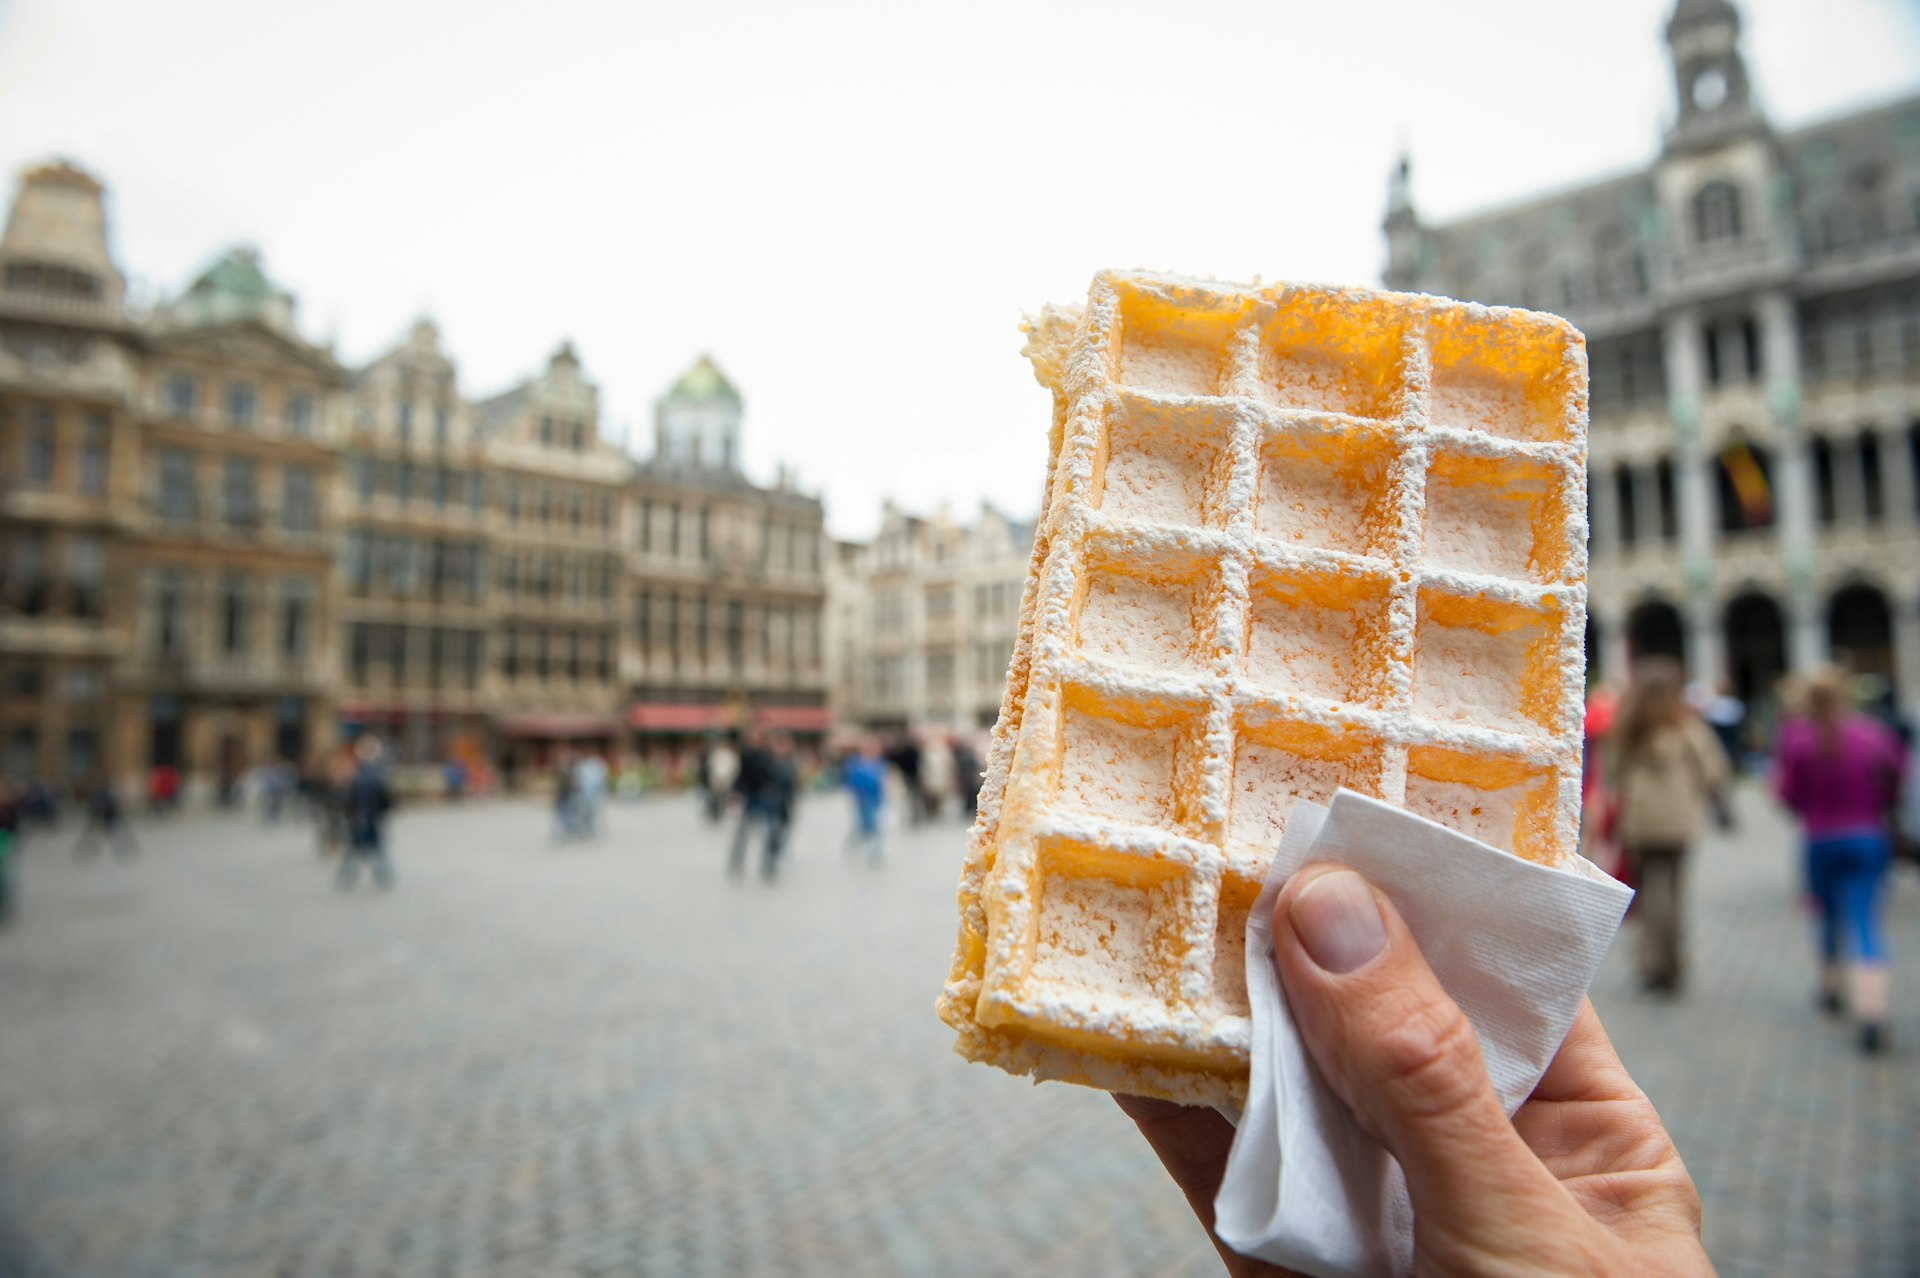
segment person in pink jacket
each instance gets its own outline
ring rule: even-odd
[[[1861,1048],[1872,1055],[1885,1049],[1889,992],[1888,957],[1881,922],[1882,888],[1892,852],[1887,818],[1898,797],[1905,760],[1899,739],[1885,725],[1854,710],[1839,671],[1822,670],[1804,683],[1800,712],[1782,726],[1776,746],[1776,784],[1781,798],[1800,818],[1805,830],[1807,884],[1820,910],[1819,943],[1822,972],[1819,1005],[1832,1016],[1842,1012],[1843,950],[1851,1008],[1859,1023]]]

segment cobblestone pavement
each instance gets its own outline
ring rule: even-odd
[[[142,830],[145,847],[132,863],[74,863],[65,838],[41,840],[23,859],[21,917],[0,936],[0,1274],[39,1278],[212,1275],[1212,1274],[1219,1263],[1142,1143],[1103,1096],[1067,1087],[1034,1088],[955,1058],[930,1006],[951,946],[951,895],[961,840],[957,826],[898,834],[882,871],[841,860],[845,814],[831,797],[803,811],[794,860],[777,886],[724,880],[720,836],[679,799],[614,809],[599,845],[553,848],[535,807],[507,805],[403,812],[394,831],[401,884],[392,895],[335,893],[305,831],[207,816]],[[1750,796],[1741,843],[1708,846],[1696,873],[1693,985],[1672,1005],[1637,996],[1620,947],[1595,994],[1629,1065],[1660,1106],[1703,1188],[1709,1245],[1726,1273],[1920,1273],[1920,977],[1900,983],[1897,1055],[1862,1061],[1843,1028],[1817,1019],[1785,828]],[[1896,954],[1920,956],[1920,884],[1902,882],[1894,900]]]

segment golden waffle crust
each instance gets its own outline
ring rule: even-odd
[[[1243,952],[1245,922],[1295,798],[1324,801],[1341,785],[1397,804],[1532,860],[1561,864],[1574,854],[1579,806],[1585,611],[1586,362],[1582,335],[1558,317],[1413,295],[1283,285],[1252,287],[1113,271],[1097,276],[1083,310],[1049,308],[1028,324],[1028,355],[1055,398],[1048,479],[1013,660],[961,884],[959,943],[939,1007],[965,1056],[1020,1073],[1196,1104],[1243,1101],[1250,1035]]]

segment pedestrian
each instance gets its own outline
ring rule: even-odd
[[[20,799],[11,782],[0,777],[0,925],[10,920],[14,912],[13,862],[19,851],[18,843],[21,817]]]
[[[1899,798],[1905,759],[1899,739],[1882,723],[1854,709],[1841,673],[1828,668],[1808,677],[1802,686],[1800,712],[1783,724],[1777,745],[1776,782],[1780,796],[1804,825],[1807,885],[1819,908],[1820,1007],[1832,1016],[1843,1012],[1843,961],[1852,1013],[1858,1023],[1862,1050],[1872,1055],[1885,1049],[1889,992],[1888,957],[1881,922],[1882,890],[1891,854],[1888,817]]]
[[[1639,893],[1635,911],[1641,929],[1638,949],[1640,976],[1648,992],[1671,995],[1679,990],[1683,974],[1683,864],[1710,811],[1725,823],[1729,763],[1715,736],[1685,700],[1680,663],[1667,658],[1646,658],[1636,667],[1614,724],[1606,774],[1618,803],[1616,833]]]
[[[741,762],[740,756],[727,738],[716,738],[702,757],[701,770],[708,820],[715,823],[721,821],[738,778]]]
[[[575,830],[581,837],[594,837],[599,833],[599,824],[608,786],[608,767],[597,752],[587,750],[574,767],[575,809]]]
[[[107,843],[121,860],[129,859],[138,848],[114,784],[106,777],[95,777],[89,789],[86,820],[75,848],[75,856],[90,857],[98,853],[102,843]]]
[[[155,815],[161,815],[172,812],[177,805],[181,779],[179,769],[172,764],[156,764],[150,769],[147,783],[149,812]]]
[[[976,815],[983,776],[980,756],[965,738],[955,737],[952,744],[956,792],[962,808],[964,819],[971,823]]]
[[[879,866],[883,859],[882,826],[886,769],[876,742],[869,739],[861,742],[857,750],[848,756],[842,767],[842,783],[851,795],[854,807],[855,823],[846,844],[849,854],[864,846],[869,864]]]
[[[355,887],[360,861],[366,860],[377,885],[385,890],[393,887],[394,875],[386,838],[386,821],[394,803],[384,764],[382,743],[376,736],[362,735],[354,745],[355,768],[345,787],[343,807],[347,838],[336,882],[342,891]]]
[[[920,766],[920,780],[923,808],[927,820],[936,822],[944,808],[944,801],[954,791],[955,777],[954,757],[946,738],[937,734],[929,737],[921,751]]]
[[[765,829],[761,873],[764,880],[773,880],[790,818],[796,777],[790,743],[782,733],[765,740],[757,733],[750,733],[742,750],[736,788],[742,799],[742,810],[730,853],[729,875],[737,878],[743,875],[748,844],[755,826]]]
[[[578,827],[576,798],[578,793],[574,757],[571,750],[563,750],[557,755],[554,768],[555,791],[554,796],[554,841],[565,841],[577,833]]]
[[[910,823],[917,825],[923,819],[924,803],[920,779],[922,755],[919,745],[911,734],[901,733],[887,758],[899,773],[906,795],[906,805]]]

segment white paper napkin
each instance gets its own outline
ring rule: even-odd
[[[1247,929],[1246,976],[1253,1019],[1250,1092],[1215,1203],[1217,1233],[1235,1251],[1324,1278],[1411,1273],[1414,1218],[1401,1171],[1385,1150],[1364,1133],[1314,1068],[1285,1003],[1272,967],[1271,906],[1288,877],[1311,861],[1350,865],[1393,900],[1444,988],[1461,1007],[1478,1033],[1494,1088],[1510,1115],[1526,1099],[1558,1049],[1616,932],[1633,893],[1583,860],[1572,870],[1529,863],[1396,807],[1342,789],[1329,807],[1297,801]]]

